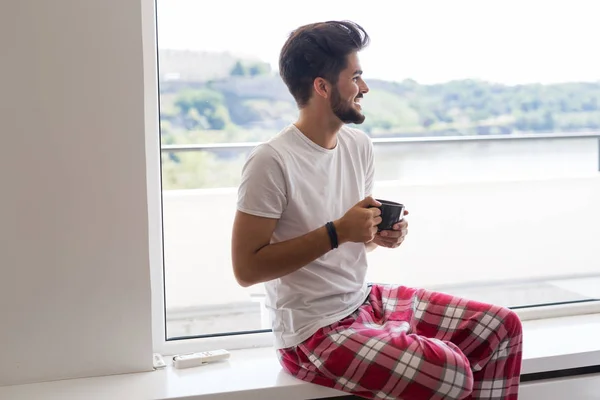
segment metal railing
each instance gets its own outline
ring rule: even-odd
[[[383,145],[403,143],[417,144],[436,143],[450,143],[496,141],[535,140],[564,139],[598,139],[598,171],[600,171],[600,132],[596,131],[592,132],[558,133],[518,133],[507,135],[475,135],[451,136],[400,137],[384,138],[372,138],[373,145]],[[184,152],[191,152],[211,150],[246,150],[251,149],[261,144],[263,142],[234,142],[232,143],[181,144],[167,145],[161,145],[161,152],[171,153]]]

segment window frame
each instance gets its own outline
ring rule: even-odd
[[[158,62],[157,11],[156,0],[141,0],[142,6],[143,51],[144,99],[146,137],[145,141],[146,151],[149,224],[149,240],[150,250],[149,257],[151,288],[153,352],[165,355],[169,355],[202,351],[223,348],[231,350],[273,346],[273,336],[271,332],[226,335],[213,337],[168,340],[166,333],[166,312],[164,271],[162,210],[161,155],[160,130],[160,106],[158,74],[159,69]],[[522,320],[544,319],[585,314],[600,313],[600,301],[595,302],[526,308],[515,310]]]
[[[153,352],[166,355],[203,351],[220,348],[224,348],[232,350],[259,347],[269,347],[273,344],[272,332],[179,340],[167,340],[166,329],[166,312],[164,270],[162,209],[161,158],[160,127],[160,105],[158,75],[159,70],[158,61],[157,14],[156,0],[141,0],[142,6],[143,56],[145,128],[146,134],[145,141],[147,170],[147,182],[149,225],[149,255],[151,294],[152,324]]]

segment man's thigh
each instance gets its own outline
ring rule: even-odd
[[[381,310],[382,320],[393,321],[405,321],[410,327],[410,332],[426,337],[455,343],[472,361],[476,358],[486,358],[493,349],[490,342],[520,334],[521,330],[521,324],[517,315],[507,308],[498,305],[488,304],[426,289],[389,285],[373,285],[370,300],[375,310]]]
[[[371,320],[365,321],[359,314],[353,323],[320,330],[310,339],[295,348],[295,356],[287,358],[301,364],[296,368],[285,368],[299,378],[318,383],[331,382],[327,385],[337,389],[373,398],[434,399],[444,399],[463,398],[472,391],[473,379],[468,360],[455,345],[440,340],[407,333],[406,326],[402,322],[389,321],[381,325]]]

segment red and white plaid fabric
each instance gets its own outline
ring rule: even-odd
[[[492,399],[517,400],[522,354],[522,329],[518,316],[507,308],[485,304],[431,291],[397,286],[373,285],[367,301],[349,317],[319,330],[310,338],[296,347],[279,350],[278,355],[284,370],[297,378],[371,399],[435,400],[440,399]]]

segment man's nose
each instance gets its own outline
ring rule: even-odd
[[[363,81],[363,83],[360,89],[361,93],[367,93],[369,92],[369,88],[367,84]]]

